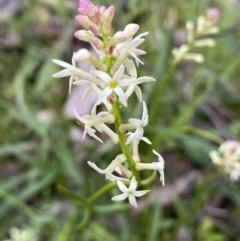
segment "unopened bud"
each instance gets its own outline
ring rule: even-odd
[[[88,29],[92,23],[92,22],[89,18],[89,17],[83,15],[79,15],[75,17],[76,21],[85,28]]]
[[[90,30],[94,35],[100,35],[100,30],[98,26],[92,21],[91,21],[89,17],[81,15],[79,15],[75,17],[76,21],[85,28]]]
[[[103,18],[104,22],[109,23],[111,23],[113,19],[115,12],[115,7],[112,5],[108,7],[105,11],[103,15]]]
[[[194,39],[194,23],[191,21],[187,21],[186,23],[186,27],[188,34],[188,42],[191,43]]]
[[[207,14],[206,15],[208,20],[214,24],[215,23],[220,19],[221,15],[221,13],[219,9],[215,8],[211,8],[207,10]]]
[[[137,24],[131,23],[133,24],[129,24],[125,26],[124,31],[129,37],[133,36],[139,29],[141,27]]]
[[[99,13],[100,13],[102,17],[105,11],[106,11],[106,7],[105,6],[101,6],[99,9]]]
[[[198,63],[200,63],[204,62],[204,56],[202,54],[192,53],[187,53],[184,57],[185,60],[190,60],[194,61]]]
[[[87,49],[83,49],[79,50],[75,55],[75,58],[77,62],[80,62],[88,60],[90,58],[91,54]]]
[[[201,40],[197,40],[194,45],[197,47],[206,47],[204,46],[208,47],[212,47],[215,46],[215,42],[216,43],[214,39],[199,39]]]
[[[204,33],[206,26],[206,18],[204,16],[200,16],[197,21],[197,29],[196,31],[198,35],[204,34]]]
[[[113,36],[110,41],[110,45],[115,45],[122,42],[126,41],[128,39],[128,35],[122,31],[117,31],[119,32],[116,32]]]
[[[103,42],[97,37],[92,34],[88,31],[84,30],[80,30],[76,32],[75,31],[74,36],[77,38],[83,41],[90,42],[98,49],[101,49],[103,46]]]

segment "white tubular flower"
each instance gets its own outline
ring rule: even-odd
[[[66,69],[64,69],[54,74],[53,77],[57,78],[68,77],[66,76],[71,76],[69,82],[69,93],[70,95],[72,83],[74,79],[76,80],[79,78],[77,77],[82,77],[90,81],[90,82],[97,83],[98,81],[95,77],[88,73],[76,67],[76,62],[75,53],[73,53],[72,60],[72,65],[69,64],[63,61],[54,59],[52,61],[56,64]]]
[[[141,120],[133,118],[129,119],[130,125],[133,129],[135,129],[137,130],[133,133],[129,134],[128,139],[127,137],[126,146],[135,140],[139,142],[142,139],[146,141],[147,143],[150,142],[148,139],[143,137],[144,129],[142,128],[148,124],[148,113],[146,104],[143,100],[143,111],[142,118]]]
[[[105,122],[109,123],[113,123],[115,119],[115,117],[107,112],[101,112],[96,115],[92,116],[93,115],[86,115],[82,117],[78,115],[78,114],[74,108],[74,112],[77,119],[83,124],[84,124],[84,128],[83,139],[84,139],[87,133],[92,137],[99,141],[99,142],[103,143],[103,141],[98,137],[94,134],[97,131],[90,127],[95,126]]]
[[[119,177],[112,174],[115,171],[119,173],[120,169],[119,168],[120,165],[126,161],[126,156],[122,154],[120,154],[115,158],[105,170],[100,169],[95,163],[88,161],[87,163],[95,170],[99,173],[101,174],[105,174],[106,178],[112,181],[128,181],[128,179]]]
[[[142,37],[148,34],[148,32],[146,32],[139,35],[135,38],[134,39],[130,38],[125,42],[117,45],[115,49],[114,48],[113,56],[117,58],[117,59],[113,66],[111,70],[111,73],[115,73],[117,70],[121,65],[128,57],[128,56],[132,56],[135,60],[138,67],[139,64],[144,64],[144,62],[140,60],[138,56],[140,55],[144,55],[146,52],[137,48],[137,47],[146,40],[143,38]]]
[[[103,90],[102,94],[99,98],[98,102],[96,103],[100,104],[102,102],[114,92],[115,92],[121,102],[124,106],[127,106],[127,99],[122,87],[126,87],[136,83],[136,80],[126,79],[122,79],[125,68],[123,64],[114,75],[113,77],[106,73],[101,71],[95,70],[92,71],[95,75],[105,82],[106,85],[104,89]]]
[[[160,174],[160,182],[161,180],[163,187],[164,185],[165,180],[164,175],[164,160],[160,154],[154,150],[153,149],[153,153],[158,156],[158,161],[160,161],[156,163],[155,161],[153,164],[156,168],[155,170],[158,170]]]
[[[151,170],[155,170],[159,172],[160,174],[160,182],[161,180],[163,187],[164,185],[164,160],[161,155],[154,150],[153,149],[153,153],[158,156],[158,162],[148,163],[137,163],[136,165],[136,169],[139,170],[147,170],[145,169]]]
[[[118,144],[119,143],[119,139],[117,134],[112,131],[106,124],[102,123],[95,125],[95,127],[99,132],[103,132],[107,134],[112,140],[115,144]],[[102,116],[112,116],[109,118],[108,123],[108,124],[112,124],[115,120],[115,117],[112,115],[111,115],[107,112],[101,112],[101,117]],[[91,111],[92,116],[96,116],[99,115],[100,113],[98,114],[96,112],[96,107],[98,106],[94,105],[93,109],[92,107],[92,113]]]
[[[154,81],[156,81],[157,80],[151,77],[146,76],[140,77],[138,79],[137,74],[136,68],[132,60],[127,59],[125,62],[125,64],[127,71],[130,76],[131,79],[136,79],[138,83],[130,85],[125,93],[128,99],[129,98],[133,92],[134,90],[136,94],[140,103],[142,102],[142,94],[141,90],[138,85],[139,84]]]
[[[95,84],[90,82],[91,81],[83,80],[78,80],[73,82],[73,85],[83,85],[88,87],[84,93],[82,97],[82,101],[83,100],[87,97],[90,92],[94,91],[98,96],[98,97],[102,96],[103,91],[98,87],[99,86]],[[109,112],[113,111],[112,110],[112,106],[106,99],[102,101],[104,102],[103,103],[106,107]]]
[[[129,188],[125,186],[125,185],[123,182],[119,181],[117,181],[117,184],[119,188],[123,193],[123,194],[118,195],[112,198],[111,200],[116,201],[121,201],[127,198],[128,198],[129,202],[132,206],[137,207],[136,197],[140,197],[144,195],[151,190],[148,190],[136,191],[137,187],[137,182],[135,178],[136,177],[132,177]]]

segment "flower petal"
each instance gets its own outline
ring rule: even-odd
[[[142,121],[146,120],[148,117],[148,112],[147,107],[145,101],[143,101],[143,108]]]
[[[135,191],[134,195],[137,197],[140,197],[144,195],[150,191],[151,190],[142,190],[138,191]]]
[[[97,167],[95,163],[88,161],[87,163],[95,170],[99,173],[101,174],[105,174],[105,171]]]
[[[111,89],[111,88],[107,86],[102,92],[100,96],[99,97],[98,101],[97,102],[98,105],[102,103],[108,96],[110,96],[113,91],[113,89]]]
[[[113,197],[111,200],[116,201],[121,201],[127,198],[129,196],[125,193],[118,195]]]
[[[137,80],[138,84],[140,84],[148,82],[156,81],[157,80],[151,77],[145,76],[142,77],[139,77]]]
[[[134,85],[138,84],[138,81],[133,79],[121,79],[123,80],[119,80],[118,83],[119,86],[124,86],[122,87]]]
[[[139,86],[136,86],[135,88],[135,92],[140,103],[142,102],[142,94],[141,90]]]
[[[71,71],[69,69],[66,69],[62,70],[52,75],[54,78],[60,78],[72,75]]]
[[[129,122],[135,126],[137,128],[141,125],[142,121],[138,119],[134,118],[130,118],[129,121]]]
[[[73,66],[71,65],[70,64],[60,60],[53,59],[52,61],[56,64],[61,66],[67,69],[67,68],[71,68]]]
[[[134,195],[130,195],[129,198],[129,203],[136,208],[137,206],[137,204],[136,199]]]
[[[75,109],[74,108],[74,113],[76,118],[81,122],[84,124],[86,124],[86,120],[77,113]]]
[[[118,95],[119,99],[126,108],[127,104],[127,98],[124,92],[120,87],[116,87],[115,89],[114,87],[114,92]]]
[[[117,184],[120,190],[124,193],[128,191],[128,189],[123,182],[119,181],[117,181]]]
[[[162,156],[157,152],[154,150],[153,149],[153,153],[158,156],[158,160],[162,162],[164,162],[164,160]]]
[[[92,90],[89,86],[85,91],[82,97],[82,101],[86,99],[86,98],[92,91]]]
[[[102,143],[104,142],[99,138],[99,137],[94,134],[91,134],[90,136]]]
[[[152,144],[150,140],[148,138],[144,137],[142,137],[141,140],[142,140],[148,144],[151,145]]]
[[[125,69],[125,66],[123,65],[121,65],[119,69],[118,67],[118,69],[114,75],[113,78],[113,80],[120,80],[121,79]]]
[[[137,189],[137,182],[135,176],[133,176],[130,183],[129,190],[133,192]]]
[[[102,71],[94,70],[92,70],[93,75],[94,74],[101,79],[106,83],[108,84],[112,79],[111,76],[106,73]]]

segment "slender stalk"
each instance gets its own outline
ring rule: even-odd
[[[183,55],[182,58],[176,62],[173,60],[167,72],[161,82],[159,83],[158,88],[155,92],[155,95],[153,96],[154,104],[150,110],[149,117],[150,126],[154,126],[154,121],[156,124],[157,120],[157,117],[159,109],[160,109],[161,103],[163,99],[164,93],[166,89],[167,86],[171,80],[177,67],[181,61],[184,57]],[[151,148],[154,149],[155,149],[158,142],[157,140],[159,137],[153,133],[150,134],[150,139],[152,139],[152,144]],[[188,43],[189,50],[188,51],[188,52],[194,47],[196,39],[195,41],[195,38],[192,42]]]
[[[107,192],[111,190],[112,189],[117,186],[117,183],[116,182],[112,182],[110,183],[109,183],[104,186],[99,190],[95,193],[88,199],[88,203],[91,204],[93,203]]]
[[[118,101],[117,100],[114,104],[113,109],[113,113],[115,117],[115,126],[119,139],[119,143],[121,147],[121,149],[123,153],[127,158],[127,161],[133,174],[136,178],[137,182],[140,184],[141,181],[139,176],[139,172],[136,170],[135,165],[135,161],[134,161],[128,146],[126,144],[125,146],[126,140],[126,135],[121,133],[119,130],[119,128],[122,123],[120,111],[118,103]]]

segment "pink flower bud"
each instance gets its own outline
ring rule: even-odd
[[[119,32],[116,32],[113,36],[110,41],[110,45],[117,45],[115,44],[120,43],[126,41],[128,39],[128,35],[122,31],[117,31]]]
[[[79,15],[75,17],[76,21],[85,28],[91,30],[91,32],[95,35],[100,35],[98,36],[102,35],[100,33],[100,28],[93,22],[89,19],[89,17],[83,15]]]
[[[79,10],[78,8],[79,13],[83,15],[87,15],[88,10],[92,8],[93,7],[95,6],[88,0],[80,0],[79,3]]]
[[[92,42],[91,40],[91,42],[96,48],[100,50],[102,47],[103,49],[104,44],[103,43],[99,38],[95,37]]]
[[[85,30],[80,30],[76,32],[75,31],[74,36],[77,38],[83,41],[90,42],[98,49],[101,49],[103,46],[103,42],[97,37],[89,32]]]
[[[89,17],[83,15],[79,15],[75,17],[76,21],[85,28],[88,29],[89,29],[89,28],[93,22],[89,19]]]
[[[109,6],[106,10],[103,15],[104,21],[108,22],[106,23],[111,23],[113,19],[115,11],[115,7],[112,5],[113,6]]]
[[[106,7],[105,6],[101,6],[99,9],[99,11],[101,15],[102,16],[106,10]]]
[[[221,15],[221,13],[219,9],[215,8],[209,8],[207,11],[207,19],[212,22],[214,23],[218,21],[220,19]]]
[[[99,27],[95,24],[92,24],[89,29],[94,35],[96,35],[101,36],[101,32]]]
[[[94,36],[94,35],[85,30],[80,30],[76,32],[75,31],[74,36],[79,39],[87,42],[91,42],[93,40]]]
[[[130,24],[126,25],[126,26],[124,30],[125,33],[130,37],[131,37],[139,30],[140,26],[137,24],[131,23],[133,24]]]

